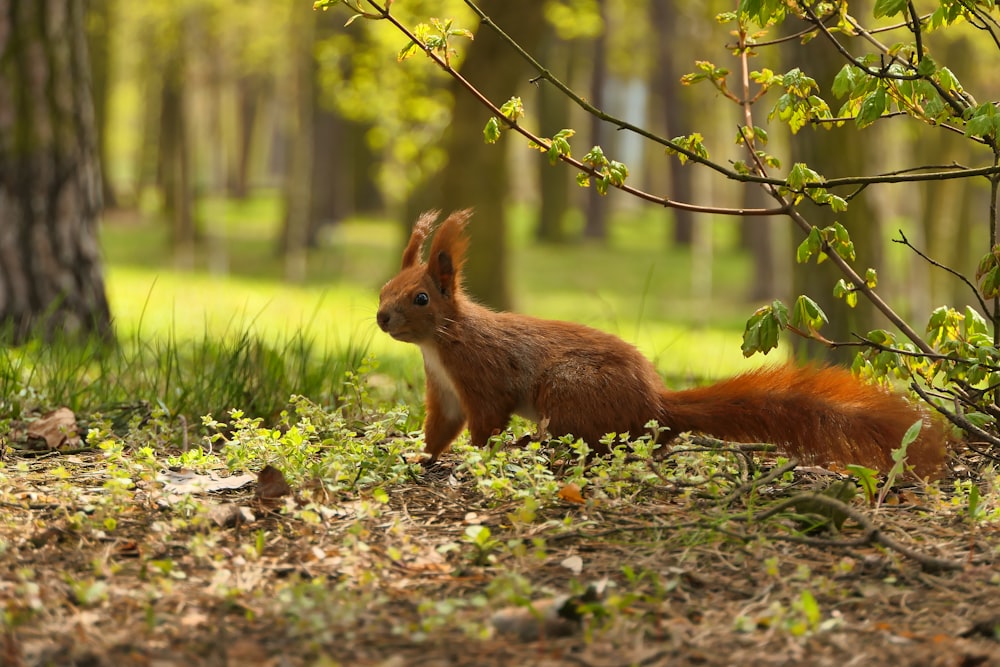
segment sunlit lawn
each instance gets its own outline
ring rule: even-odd
[[[103,239],[108,266],[108,290],[120,333],[199,339],[206,330],[223,336],[250,328],[276,340],[302,330],[323,346],[335,348],[349,342],[368,341],[375,357],[412,369],[419,367],[417,348],[392,341],[374,326],[378,289],[398,265],[401,231],[396,223],[361,219],[347,221],[324,236],[322,247],[309,255],[309,274],[304,286],[282,282],[283,266],[272,242],[279,213],[274,196],[264,196],[242,203],[216,201],[203,205],[202,215],[222,222],[208,228],[226,236],[216,243],[216,256],[224,255],[228,270],[224,276],[207,271],[209,251],[200,250],[195,271],[174,271],[163,225],[135,216],[112,216],[104,226]],[[613,229],[610,247],[591,244],[540,246],[532,243],[523,215],[514,221],[511,275],[517,310],[534,315],[571,320],[611,331],[636,344],[666,375],[682,379],[723,376],[773,359],[743,360],[739,346],[743,321],[755,307],[736,298],[749,270],[749,260],[724,240],[734,232],[725,226],[714,263],[713,284],[719,287],[708,304],[690,296],[691,261],[685,250],[663,250],[663,221],[655,216],[618,222]]]

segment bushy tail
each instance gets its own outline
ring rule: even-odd
[[[900,396],[861,382],[846,370],[830,367],[804,367],[782,366],[752,371],[713,385],[680,391],[664,390],[662,397],[663,415],[659,422],[675,432],[696,431],[722,439],[743,442],[769,442],[805,462],[817,464],[861,464],[886,473],[893,465],[891,453],[900,446],[904,434],[915,421],[923,419],[924,425],[917,440],[907,448],[907,462],[919,477],[938,477],[943,471],[945,440],[942,424]]]

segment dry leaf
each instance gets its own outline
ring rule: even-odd
[[[561,561],[560,565],[565,568],[571,571],[574,575],[578,575],[582,572],[583,564],[582,558],[578,555],[572,555]]]
[[[283,661],[280,656],[272,656],[256,639],[241,637],[227,644],[225,649],[226,663],[232,665],[241,665],[247,667],[271,667]]]
[[[78,447],[81,441],[79,435],[75,415],[68,407],[61,407],[42,416],[27,426],[27,436],[29,440],[43,440],[50,451],[62,447],[71,448]]]
[[[257,487],[255,493],[256,498],[265,503],[272,503],[282,497],[288,495],[292,495],[292,490],[281,471],[271,465],[267,465],[259,472],[257,480]]]
[[[507,607],[499,610],[491,618],[491,623],[498,633],[515,637],[521,641],[533,641],[543,638],[554,638],[572,635],[580,630],[580,617],[573,614],[570,609],[575,601],[569,596],[565,596],[534,601],[530,607]]]
[[[608,580],[604,579],[590,584],[582,594],[573,596],[565,595],[533,601],[529,606],[506,607],[496,612],[491,618],[491,624],[498,633],[513,636],[522,641],[533,641],[539,639],[572,635],[581,629],[586,605],[602,600],[609,585]]]
[[[185,469],[179,470],[167,470],[163,474],[165,492],[176,494],[195,494],[237,489],[242,487],[254,481],[254,476],[250,474],[232,476],[221,478],[212,471],[207,475],[198,474]]]
[[[575,483],[572,482],[565,485],[559,490],[558,495],[560,498],[568,502],[579,504],[583,504],[585,501],[581,493],[580,487]]]
[[[548,428],[550,421],[550,417],[544,416],[537,422],[534,437],[535,441],[541,441],[549,439],[551,436],[548,430]]]
[[[222,503],[210,507],[207,514],[208,518],[221,528],[226,528],[235,526],[242,523],[250,523],[255,522],[256,518],[249,508],[232,503]]]
[[[137,558],[141,556],[142,552],[141,548],[138,542],[132,539],[130,539],[117,543],[114,548],[114,554],[119,557],[128,558]]]

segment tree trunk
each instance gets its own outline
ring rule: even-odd
[[[319,233],[324,226],[331,226],[339,222],[353,212],[352,173],[356,167],[347,157],[344,144],[345,124],[342,118],[334,111],[326,108],[320,104],[318,96],[314,96],[313,111],[314,124],[312,166],[310,175],[312,193],[307,242],[308,247],[317,247]]]
[[[974,210],[985,210],[974,205],[977,191],[985,190],[987,184],[967,179],[954,179],[922,182],[917,187],[907,188],[920,203],[918,213],[923,239],[911,238],[911,242],[927,251],[937,261],[966,275],[973,275],[980,256],[969,256],[972,248],[987,248],[992,244],[985,228],[974,231],[969,223],[975,218]],[[968,164],[976,162],[973,145],[967,138],[940,130],[921,134],[919,151],[922,161],[928,164]],[[925,313],[938,304],[951,304],[967,299],[966,286],[945,271],[933,270],[927,274],[921,294],[911,294],[916,312]],[[975,63],[975,53],[968,40],[963,38],[945,42],[935,57],[942,63]],[[927,267],[923,260],[918,260],[922,265],[919,270],[926,273]],[[970,238],[981,243],[969,244]]]
[[[787,219],[774,216],[750,217],[742,219],[742,237],[753,257],[753,276],[746,296],[753,303],[788,298],[788,285],[790,274],[789,263],[784,256],[779,256],[776,247],[776,236],[779,224],[787,224]],[[774,204],[774,200],[767,195],[763,188],[748,184],[745,189],[744,206],[748,208],[765,208]]]
[[[88,6],[87,23],[88,50],[90,55],[92,82],[92,95],[99,154],[103,173],[102,186],[103,203],[105,208],[114,208],[117,202],[111,179],[107,176],[108,154],[108,143],[106,139],[108,101],[111,89],[110,82],[111,57],[110,52],[115,16],[115,3],[110,0],[89,0]]]
[[[878,138],[880,127],[874,126],[863,130],[865,137],[861,140],[847,134],[858,132],[854,127],[824,129],[807,127],[801,130],[793,145],[797,151],[789,162],[803,162],[824,176],[832,177],[863,172],[874,160],[872,151],[883,145]],[[814,299],[831,320],[821,333],[832,341],[851,341],[853,333],[865,334],[875,326],[876,310],[862,297],[855,308],[849,308],[845,302],[832,296],[834,285],[842,276],[830,262],[817,265],[815,258],[805,265],[796,265],[793,276],[795,294],[804,294]],[[829,208],[806,204],[801,207],[802,213],[811,224],[823,228],[839,221],[850,232],[857,254],[854,266],[863,277],[866,267],[878,267],[884,243],[881,223],[869,199],[869,191],[851,201],[848,212],[837,214]],[[804,46],[806,52],[798,51],[798,62],[804,62],[803,70],[817,81],[822,95],[827,95],[834,78],[844,63],[842,56],[822,40],[815,40]],[[793,336],[797,356],[804,358],[820,358],[833,362],[849,364],[856,350],[849,347],[830,350],[814,343],[799,344]],[[798,244],[803,236],[797,233],[794,243]]]
[[[603,26],[601,33],[594,40],[590,100],[595,108],[603,110],[605,106],[605,92],[608,72],[607,61],[607,0],[598,0]],[[584,237],[604,240],[607,235],[606,223],[608,211],[606,196],[598,193],[596,184],[592,183],[586,195]],[[610,147],[604,144],[608,135],[604,121],[594,116],[590,116],[590,131],[591,143],[596,146],[601,146],[606,156],[611,154]]]
[[[263,76],[256,74],[244,74],[236,80],[236,120],[237,128],[234,148],[235,152],[234,159],[230,162],[227,189],[230,196],[239,200],[245,200],[249,193],[250,170],[261,100],[266,86]]]
[[[311,7],[306,3],[292,7],[290,43],[294,51],[288,103],[290,108],[289,121],[289,161],[285,189],[285,219],[279,244],[284,255],[286,280],[303,283],[307,274],[307,252],[313,196],[311,176],[313,164],[315,73],[316,66],[313,54],[315,19]]]
[[[186,110],[184,78],[185,72],[183,46],[175,45],[171,53],[166,54],[163,68],[160,107],[160,126],[158,146],[160,184],[163,192],[164,212],[170,225],[172,246],[175,265],[182,269],[193,269],[196,235],[193,208],[193,196]]]
[[[483,128],[490,116],[483,106],[466,91],[453,84],[454,107],[451,126],[445,142],[448,163],[435,182],[438,196],[430,199],[431,205],[446,211],[474,206],[476,212],[468,224],[472,240],[466,267],[466,286],[477,299],[494,308],[509,308],[505,223],[506,203],[508,196],[508,174],[505,144],[511,141],[519,150],[529,150],[520,137],[508,132],[497,146],[483,143]],[[490,28],[480,26],[462,67],[462,74],[498,106],[516,94],[518,85],[527,82],[532,71]],[[532,0],[507,0],[491,4],[488,11],[492,20],[529,52],[534,51],[547,28],[542,15],[542,3]]]
[[[565,241],[564,220],[570,205],[570,171],[561,163],[553,165],[547,160],[538,161],[540,198],[539,219],[536,229],[536,238],[540,241],[550,243],[561,243]],[[550,137],[563,128],[569,127],[570,105],[569,98],[547,82],[540,83],[537,101],[541,136]],[[540,52],[540,61],[566,81],[571,81],[571,63],[577,52],[572,43],[558,40],[555,34],[549,34],[543,41]]]
[[[110,314],[105,292],[96,226],[101,208],[101,177],[84,26],[84,3],[79,0],[10,0],[0,3],[0,320],[6,336],[17,342],[35,334],[50,338],[91,335],[111,337]]]
[[[650,4],[651,19],[655,30],[659,35],[657,57],[658,66],[651,82],[660,103],[665,136],[670,138],[691,133],[693,129],[691,102],[691,91],[678,85],[683,72],[694,65],[691,61],[681,68],[676,54],[684,52],[677,45],[687,43],[690,23],[693,19],[682,15],[676,0],[653,0]],[[681,165],[678,159],[671,159],[669,163],[669,197],[678,201],[693,202],[694,186],[694,175],[693,164]],[[693,238],[694,212],[676,208],[670,210],[673,219],[672,242],[681,245],[691,245]]]

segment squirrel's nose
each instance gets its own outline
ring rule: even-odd
[[[390,320],[390,314],[384,310],[379,310],[376,317],[378,326],[384,331],[386,331]]]

